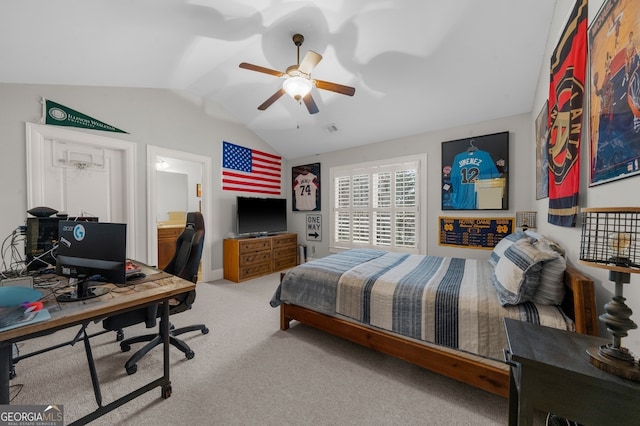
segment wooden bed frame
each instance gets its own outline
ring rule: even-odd
[[[293,320],[351,341],[372,349],[398,358],[443,375],[504,397],[508,397],[509,387],[509,369],[507,365],[452,349],[410,339],[378,329],[371,328],[354,322],[320,313],[292,304],[282,303],[280,313],[280,330],[287,330]],[[566,296],[562,306],[565,312],[574,319],[577,332],[592,335],[598,335],[598,324],[593,281],[576,269],[568,266],[565,273]]]

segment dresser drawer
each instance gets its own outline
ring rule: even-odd
[[[273,254],[274,259],[287,258],[295,258],[297,254],[297,246],[293,246],[277,248],[276,247],[273,251],[274,255]]]
[[[241,255],[239,257],[241,266],[246,266],[257,263],[268,262],[271,260],[271,251],[261,251],[257,252],[239,254]]]
[[[270,262],[266,262],[268,263],[254,264],[240,267],[239,275],[239,279],[242,280],[255,276],[258,276],[270,273],[271,271],[271,266]]]
[[[273,268],[274,271],[277,271],[289,268],[296,266],[296,264],[297,260],[295,256],[291,258],[274,259],[274,263]]]
[[[257,239],[244,240],[240,241],[239,245],[239,249],[240,253],[247,253],[259,251],[264,250],[271,250],[271,240],[267,238],[255,238]]]
[[[277,236],[273,237],[272,242],[273,240],[273,248],[275,249],[279,247],[289,246],[291,245],[296,246],[297,244],[297,234],[286,234],[288,235]]]

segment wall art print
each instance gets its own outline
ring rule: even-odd
[[[548,146],[548,100],[542,108],[535,121],[536,135],[536,200],[542,199],[548,197],[549,184],[549,180]]]
[[[596,185],[640,174],[640,63],[638,49],[640,42],[640,3],[636,0],[608,0],[600,8],[589,29],[590,70],[591,74],[589,103],[590,109],[590,186]]]

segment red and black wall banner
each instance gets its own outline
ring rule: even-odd
[[[548,146],[549,168],[549,202],[548,221],[552,224],[569,227],[575,226],[578,212],[580,142],[582,130],[587,52],[587,0],[577,0],[575,5],[558,43],[551,57],[548,124],[549,134]]]

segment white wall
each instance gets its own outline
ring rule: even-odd
[[[234,229],[233,206],[237,193],[220,190],[221,146],[223,140],[277,154],[272,148],[243,126],[210,116],[205,105],[196,103],[173,92],[165,90],[10,84],[0,84],[0,197],[3,201],[0,216],[0,236],[2,240],[26,221],[26,171],[25,122],[39,123],[42,116],[41,98],[45,97],[93,117],[130,133],[128,134],[108,133],[109,137],[135,142],[137,146],[136,202],[137,248],[136,258],[143,260],[147,259],[146,164],[146,144],[212,157],[213,166],[213,180],[211,200],[213,223],[206,224],[208,233],[213,236],[212,268],[217,276],[222,267],[222,239]],[[104,135],[105,132],[75,129],[74,130]]]
[[[156,171],[158,178],[163,173],[183,174],[186,175],[187,181],[182,191],[183,191],[187,200],[184,207],[178,210],[191,211],[199,211],[200,207],[201,197],[197,197],[196,184],[202,184],[203,172],[201,164],[188,161],[165,157],[159,157],[160,160],[165,161],[169,168]],[[159,192],[158,192],[157,221],[164,221],[168,219],[168,212],[170,209],[161,206],[161,199],[162,195],[167,189],[161,187],[158,181]],[[174,192],[170,190],[163,197],[171,197]]]
[[[638,189],[640,177],[633,177],[589,188],[589,139],[587,122],[583,122],[583,130],[581,146],[581,173],[579,207],[640,207],[640,193]],[[538,230],[544,234],[549,235],[562,242],[567,251],[570,262],[592,278],[596,282],[597,301],[600,314],[604,312],[603,305],[611,298],[615,286],[608,280],[608,270],[592,267],[578,263],[580,238],[580,221],[577,228],[566,228],[548,224],[545,219],[548,213],[548,199],[535,201],[535,208],[538,212]],[[535,135],[534,120],[548,98],[549,76],[548,66],[551,54],[563,29],[574,2],[558,1],[548,39],[544,64],[546,65],[541,71],[530,120],[531,126],[531,134]],[[624,295],[627,299],[627,303],[636,314],[632,319],[640,325],[640,274],[632,274],[630,284],[624,286]],[[631,330],[627,338],[623,339],[623,344],[636,354],[640,354],[640,331]],[[589,22],[594,19],[604,0],[589,0]],[[535,159],[535,147],[531,144],[529,155]],[[607,335],[605,327],[600,323],[600,331],[603,336]],[[530,191],[535,191],[532,183]]]
[[[514,116],[457,128],[417,135],[362,147],[295,159],[288,162],[291,167],[317,162],[321,163],[321,188],[322,242],[307,242],[304,236],[306,212],[292,212],[289,222],[291,231],[299,233],[299,241],[308,245],[308,253],[312,253],[315,246],[316,257],[329,255],[330,226],[329,207],[331,202],[329,198],[330,190],[329,171],[331,167],[425,153],[427,154],[427,175],[426,179],[427,191],[427,229],[420,239],[427,241],[426,254],[435,255],[486,259],[490,255],[490,250],[457,248],[438,245],[439,228],[438,216],[514,217],[517,210],[529,210],[534,208],[535,193],[529,189],[530,176],[534,174],[535,161],[530,157],[529,146],[534,143],[530,131],[529,114]],[[509,210],[475,211],[441,211],[441,150],[442,142],[500,132],[509,130]]]

